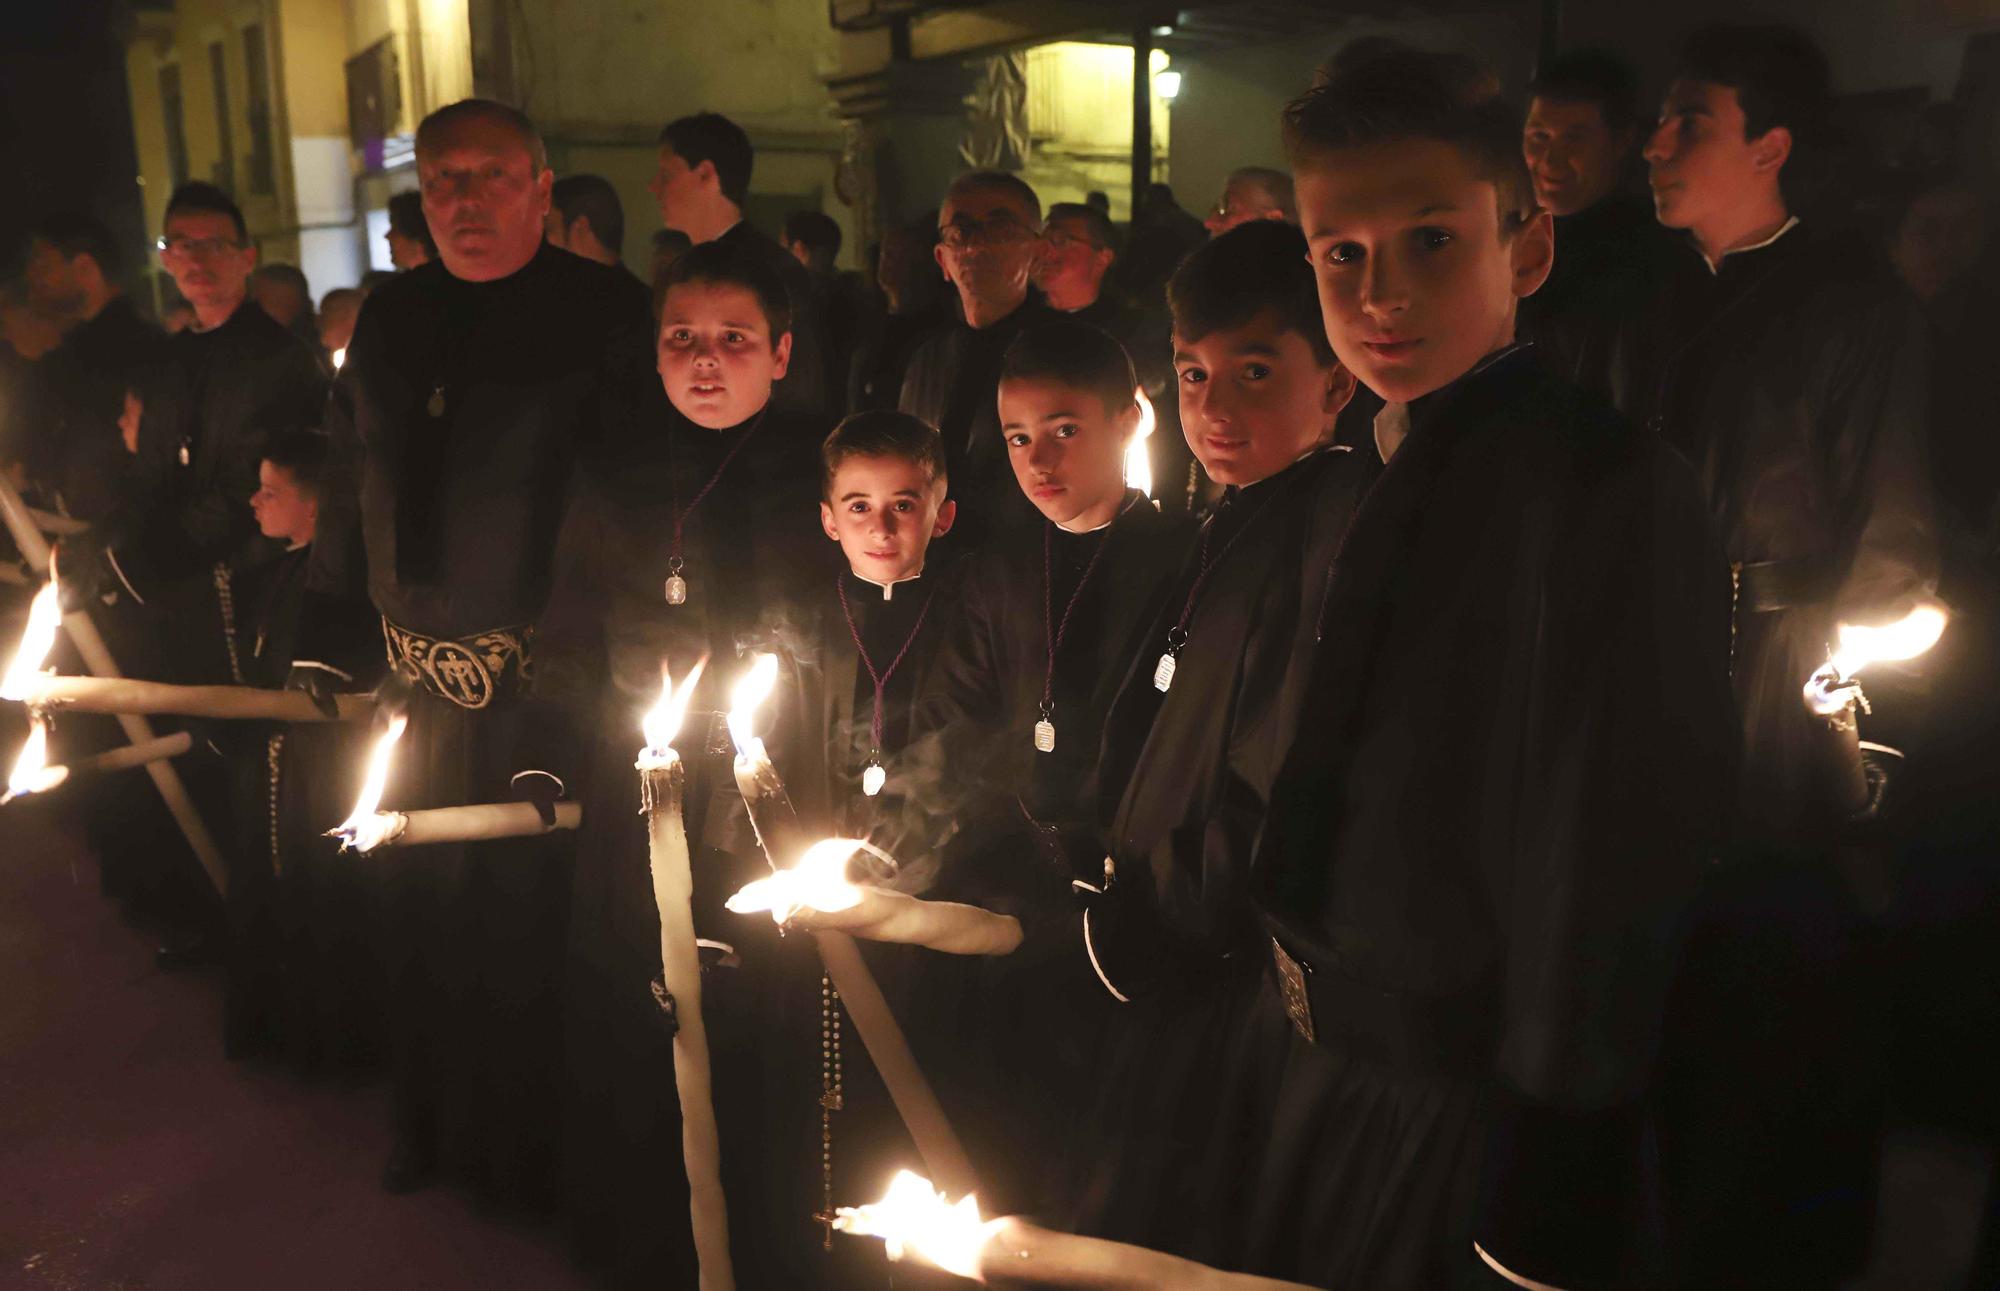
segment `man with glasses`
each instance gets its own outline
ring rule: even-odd
[[[952,498],[959,503],[953,538],[971,547],[1010,515],[1028,515],[1027,504],[1014,483],[998,421],[997,395],[1001,362],[1008,345],[1027,327],[1054,316],[1030,282],[1041,248],[1042,210],[1035,191],[1015,175],[983,170],[960,176],[948,189],[939,212],[939,242],[933,253],[944,277],[957,292],[963,320],[944,324],[918,348],[907,371],[898,407],[936,426],[943,436]]]

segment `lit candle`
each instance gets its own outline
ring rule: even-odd
[[[54,644],[62,619],[56,580],[52,577],[32,600],[27,623],[17,649],[4,674],[0,676],[0,699],[20,701],[29,699],[42,678],[41,669]]]
[[[19,763],[0,804],[22,795],[49,791],[78,777],[146,766],[182,755],[192,748],[192,735],[184,731],[151,739],[140,744],[120,746],[67,764],[47,767],[45,775],[38,777],[25,772]],[[41,730],[41,721],[36,718],[36,731]],[[27,760],[30,754],[24,748],[23,759]],[[36,756],[46,756],[39,749]]]
[[[1807,706],[1819,716],[1834,717],[1853,706],[1861,694],[1857,678],[1862,669],[1875,663],[1913,659],[1929,651],[1940,638],[1949,619],[1942,608],[1935,605],[1921,606],[1893,624],[1877,627],[1843,623],[1837,629],[1837,645],[1831,650],[1829,660],[1812,674],[1803,689]]]
[[[1143,389],[1136,389],[1134,398],[1141,412],[1134,435],[1125,453],[1124,466],[1125,481],[1128,488],[1138,489],[1150,498],[1153,488],[1153,481],[1148,442],[1156,427],[1156,415],[1153,405]]]
[[[47,728],[45,720],[38,715],[32,720],[29,734],[9,776],[4,796],[0,796],[0,804],[20,796],[44,792],[62,783],[69,775],[66,767],[49,765],[47,761]]]
[[[635,765],[640,774],[642,811],[647,820],[650,868],[660,927],[663,980],[675,1009],[674,1068],[682,1121],[684,1166],[690,1194],[690,1216],[702,1291],[729,1291],[733,1286],[725,1196],[720,1179],[718,1130],[712,1103],[710,1061],[701,1009],[700,966],[691,910],[692,872],[683,816],[684,767],[673,745],[702,668],[699,662],[677,690],[663,669],[662,698],[641,722],[646,742]]]
[[[929,1171],[959,1196],[977,1190],[977,1180],[970,1161],[912,1054],[908,1042],[851,936],[835,931],[815,931],[813,935],[826,971]],[[738,750],[733,772],[756,836],[773,870],[792,869],[811,852],[782,782],[763,745],[751,730],[756,711],[776,682],[776,656],[761,654],[733,691],[728,725]]]
[[[1055,1232],[1014,1217],[984,1219],[973,1195],[951,1203],[920,1176],[901,1170],[880,1202],[840,1208],[833,1223],[837,1231],[881,1238],[892,1261],[911,1257],[971,1281],[999,1280],[1011,1285],[1088,1288],[1098,1291],[1143,1291],[1168,1286],[1189,1291],[1307,1291],[1303,1284],[1221,1271],[1186,1259],[1119,1242]]]

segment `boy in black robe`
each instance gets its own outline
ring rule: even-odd
[[[339,724],[222,724],[234,766],[237,843],[231,868],[229,980],[225,1004],[225,1045],[230,1055],[280,1054],[311,1070],[358,1067],[380,1043],[371,876],[323,833],[350,810],[365,764],[366,730]],[[316,695],[367,688],[380,664],[379,621],[357,597],[338,615],[321,615],[315,641],[299,637],[306,577],[328,465],[329,443],[318,432],[300,431],[272,438],[259,465],[260,487],[250,500],[263,537],[284,545],[280,555],[250,569],[234,583],[237,652],[245,685],[278,689],[309,675]]]
[[[718,970],[705,988],[737,1268],[745,1281],[810,1240],[812,1201],[784,1210],[764,1198],[774,1177],[806,1194],[817,1146],[795,1139],[796,1160],[780,1173],[756,1151],[757,1100],[765,1096],[759,1008],[770,955],[760,933],[720,909],[730,892],[767,870],[748,827],[731,769],[733,755],[719,713],[750,655],[796,633],[801,598],[833,573],[816,520],[822,423],[782,406],[791,353],[791,316],[785,285],[763,258],[722,241],[684,252],[664,276],[655,365],[669,404],[652,432],[618,444],[578,496],[561,539],[559,592],[544,639],[542,683],[559,694],[591,734],[590,772],[579,790],[587,806],[570,883],[570,923],[565,985],[564,1202],[577,1254],[613,1287],[669,1286],[693,1277],[670,1041],[673,1035],[652,987],[661,974],[659,930],[644,830],[634,814],[641,716],[659,700],[663,666],[684,686],[698,662],[707,663],[675,745],[686,766],[685,819],[694,871],[695,927],[704,935],[743,944],[742,966]],[[802,708],[795,676],[783,683],[768,707],[791,716]],[[769,1240],[765,1214],[790,1222],[782,1244]],[[787,1058],[805,1059],[809,1035],[790,1046]],[[804,1085],[783,1094],[790,1106],[811,1093]],[[776,949],[812,953],[798,938]]]
[[[985,1147],[988,1201],[1012,1209],[1061,1210],[1060,1175],[1049,1163],[1066,1157],[1092,1079],[1091,1062],[1109,1001],[1073,950],[1074,878],[1098,879],[1104,851],[1096,824],[1097,766],[1107,712],[1193,538],[1195,523],[1182,513],[1164,514],[1125,480],[1126,456],[1139,421],[1134,366],[1118,340],[1088,324],[1061,321],[1030,328],[1008,349],[998,392],[999,427],[1017,483],[1044,523],[999,534],[967,561],[962,611],[947,637],[918,719],[928,733],[921,759],[952,830],[938,894],[1013,914],[1033,927],[1020,952],[970,970],[981,979],[959,1065],[979,1104],[960,1129]]]
[[[1391,49],[1342,70],[1289,105],[1285,129],[1327,335],[1344,363],[1385,400],[1372,452],[1356,453],[1366,486],[1316,598],[1312,673],[1246,879],[1263,927],[1245,951],[1264,964],[1240,1096],[1219,1117],[1252,1139],[1232,1263],[1332,1287],[1630,1286],[1642,1140],[1639,1107],[1649,1085],[1675,924],[1727,795],[1730,710],[1726,682],[1728,584],[1685,463],[1593,399],[1559,383],[1514,345],[1515,304],[1544,280],[1552,253],[1548,214],[1535,209],[1510,113],[1460,58]]]
[[[312,587],[339,591],[357,570],[350,540],[358,526],[369,596],[380,615],[391,664],[411,685],[408,720],[382,805],[388,811],[505,801],[515,774],[535,767],[563,771],[568,739],[534,689],[536,638],[554,587],[556,544],[576,472],[648,415],[659,395],[646,358],[650,319],[644,290],[627,275],[547,246],[542,233],[553,178],[532,124],[514,108],[470,99],[432,113],[417,132],[417,164],[441,257],[381,286],[360,316],[329,410],[329,432],[359,474],[322,514],[323,533],[314,545]],[[395,1145],[384,1184],[397,1192],[423,1185],[441,1169],[490,1198],[539,1207],[554,1194],[562,950],[567,889],[566,839],[546,837],[392,851],[370,861],[384,877],[389,926]]]
[[[1855,720],[1809,712],[1800,694],[1844,624],[1883,626],[1931,600],[1940,564],[1927,460],[1927,348],[1913,301],[1871,255],[1799,203],[1801,167],[1812,165],[1830,105],[1826,62],[1803,34],[1779,28],[1713,27],[1690,36],[1646,154],[1659,222],[1687,234],[1664,296],[1623,337],[1618,399],[1692,462],[1736,579],[1732,674],[1742,724],[1731,858],[1709,875],[1667,1051],[1668,1119],[1662,1151],[1676,1225],[1674,1248],[1691,1279],[1708,1285],[1837,1282],[1865,1260],[1879,1127],[1880,967],[1870,962],[1866,885],[1854,891],[1847,877],[1872,811]]]

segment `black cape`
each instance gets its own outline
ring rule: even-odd
[[[124,446],[119,423],[128,389],[145,397],[161,379],[162,367],[173,348],[160,328],[140,316],[128,298],[120,294],[75,329],[34,370],[38,390],[26,459],[31,482],[48,492],[64,512],[95,523],[118,508],[133,463]]]
[[[1535,344],[1537,357],[1565,381],[1587,389],[1608,390],[1619,328],[1655,306],[1672,263],[1682,251],[1676,236],[1658,224],[1648,199],[1618,192],[1582,212],[1554,218],[1555,258],[1549,276],[1538,291],[1520,302],[1516,334]]]
[[[1650,1079],[1676,925],[1729,798],[1728,582],[1687,467],[1654,439],[1548,375],[1518,350],[1412,406],[1411,434],[1370,485],[1331,570],[1311,678],[1255,854],[1252,883],[1265,928],[1304,969],[1315,1044],[1287,1016],[1269,941],[1244,1075],[1222,1117],[1258,1141],[1234,1264],[1323,1286],[1450,1287],[1475,1272],[1473,1241],[1516,1274],[1561,1286],[1629,1285],[1640,1165],[1639,1101]]]

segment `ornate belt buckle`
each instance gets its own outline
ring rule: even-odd
[[[1285,1011],[1297,1030],[1308,1043],[1316,1042],[1310,997],[1306,979],[1309,970],[1292,956],[1273,936],[1270,941],[1280,994]]]

